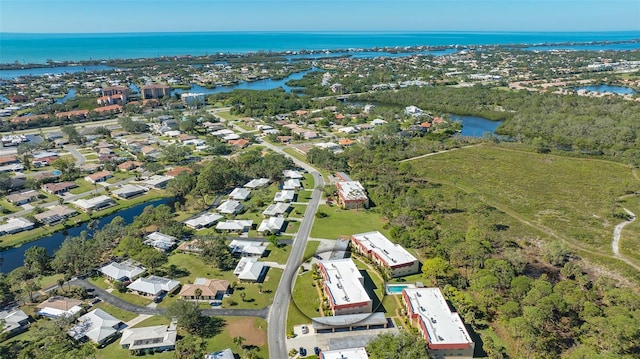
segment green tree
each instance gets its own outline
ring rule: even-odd
[[[447,261],[439,257],[435,257],[430,259],[425,260],[423,263],[422,271],[426,278],[428,278],[432,280],[437,287],[438,284],[438,279],[447,276],[451,272],[451,267]]]
[[[180,326],[192,334],[197,333],[202,321],[202,314],[201,310],[196,302],[191,302],[180,299],[168,305],[166,316],[169,318],[176,318],[179,326]]]
[[[24,265],[27,269],[27,270],[40,275],[44,275],[49,271],[51,259],[44,247],[35,246],[29,248],[25,251],[24,260]]]
[[[384,334],[380,335],[375,339],[367,344],[366,350],[372,359],[424,359],[428,357],[428,348],[425,340],[413,334],[402,331],[399,335],[389,334]]]

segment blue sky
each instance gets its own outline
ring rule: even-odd
[[[48,33],[145,32],[202,31],[619,31],[640,30],[640,0],[467,0],[345,0],[339,1],[327,0],[122,0],[0,0],[0,32]]]

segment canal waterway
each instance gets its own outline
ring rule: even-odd
[[[8,273],[20,266],[24,265],[24,255],[27,249],[35,246],[44,247],[51,256],[61,245],[64,240],[68,237],[79,236],[82,231],[87,231],[88,236],[92,236],[93,230],[87,228],[89,222],[85,222],[78,226],[69,228],[64,231],[60,231],[34,241],[25,244],[19,247],[0,252],[0,257],[3,261],[0,265],[0,273]],[[156,206],[169,203],[171,198],[164,198],[143,203],[124,209],[112,214],[98,219],[98,229],[111,222],[114,218],[118,216],[122,217],[127,224],[132,222],[135,216],[139,215],[145,207],[151,205]]]
[[[292,88],[286,85],[286,82],[293,80],[298,80],[303,78],[308,73],[321,70],[314,67],[312,69],[294,73],[280,80],[267,79],[240,83],[236,85],[226,86],[218,86],[212,89],[210,89],[197,85],[193,85],[188,89],[174,89],[171,94],[194,93],[202,93],[208,95],[218,93],[227,93],[236,90],[268,90],[280,88],[283,88],[285,92],[291,92]]]
[[[588,86],[576,87],[576,90],[585,90],[590,92],[607,93],[611,93],[623,95],[630,94],[634,94],[637,92],[631,88],[621,86],[617,86],[609,85],[601,84],[603,85],[592,85]]]
[[[495,129],[503,123],[500,121],[493,121],[482,117],[472,116],[450,115],[449,114],[449,118],[462,124],[462,130],[461,135],[471,137],[483,137],[486,133],[495,134]]]
[[[62,104],[67,101],[76,97],[76,91],[74,88],[70,88],[65,96],[56,100],[56,104]]]

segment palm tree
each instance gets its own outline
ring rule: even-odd
[[[64,278],[59,278],[57,281],[58,286],[64,291],[63,286],[64,282],[65,282]]]
[[[196,288],[195,291],[196,300],[199,300],[202,294],[202,290],[200,288]]]
[[[243,347],[243,344],[246,340],[247,339],[241,336],[237,336],[232,339],[232,340],[234,344],[240,346],[238,347]]]
[[[243,302],[245,301],[246,293],[242,292],[241,291],[240,296]]]

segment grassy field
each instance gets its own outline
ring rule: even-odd
[[[609,246],[613,227],[619,221],[612,216],[615,209],[615,198],[635,189],[639,182],[628,167],[617,163],[597,160],[571,158],[517,151],[493,146],[479,146],[428,157],[410,162],[418,175],[445,184],[451,184],[469,193],[475,193],[488,202],[515,212],[539,226],[548,228],[577,242],[588,243],[596,248],[604,249]]]
[[[1,207],[8,211],[12,213],[17,212],[22,210],[22,208],[18,206],[16,206],[7,201],[5,198],[1,198],[3,199],[0,199],[0,207]]]
[[[472,147],[415,160],[410,162],[416,175],[438,185],[445,196],[456,191],[463,194],[461,201],[470,214],[455,216],[447,215],[447,226],[457,229],[467,228],[470,218],[493,217],[490,222],[504,224],[508,230],[503,235],[507,235],[513,240],[523,239],[560,240],[568,244],[574,253],[594,264],[616,270],[629,278],[640,279],[639,273],[628,265],[614,258],[610,249],[614,226],[622,221],[613,214],[622,212],[621,205],[633,206],[633,197],[626,199],[624,204],[618,201],[619,196],[632,192],[639,183],[631,169],[621,164],[600,160],[572,158],[553,155],[526,152],[490,145]],[[473,201],[486,204],[495,209],[475,214],[470,206]],[[453,204],[453,195],[442,203]],[[629,230],[635,230],[633,224]]]
[[[230,112],[228,111],[225,111],[221,112],[217,112],[216,115],[220,117],[229,121],[234,121],[239,119],[241,117],[234,115],[230,114]]]
[[[118,308],[109,304],[104,302],[100,302],[94,306],[92,310],[95,309],[101,309],[115,317],[123,322],[127,322],[137,317],[139,315]]]
[[[376,230],[388,236],[390,234],[383,227],[385,223],[380,214],[373,210],[344,210],[334,206],[320,205],[318,211],[326,213],[328,216],[324,218],[316,218],[311,233],[311,237],[320,238],[335,239],[341,236],[349,236],[358,233],[367,232]]]
[[[292,205],[292,208],[289,214],[290,217],[298,218],[302,218],[307,208],[307,205],[299,204],[296,204]]]
[[[321,314],[319,310],[320,302],[319,296],[314,291],[318,290],[314,284],[311,271],[308,271],[297,276],[294,288],[292,292],[292,302],[289,308],[287,318],[287,332],[292,331],[294,325],[297,325],[311,322],[311,318],[321,316]]]
[[[291,247],[289,246],[276,247],[272,244],[268,244],[267,249],[269,255],[261,259],[263,261],[276,262],[280,264],[286,264],[288,259]]]

